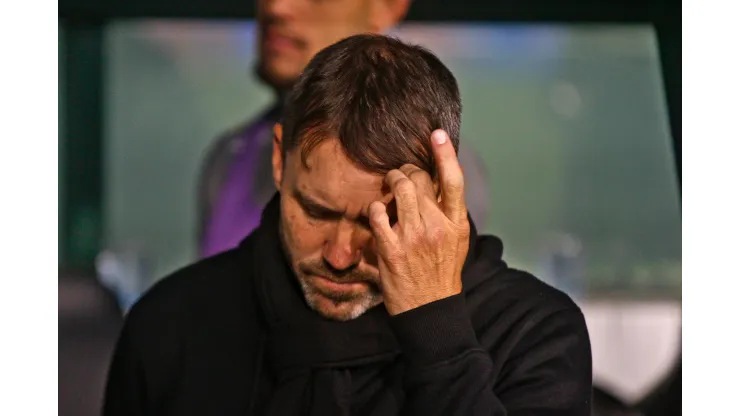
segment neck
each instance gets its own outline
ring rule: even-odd
[[[293,82],[288,83],[286,82],[280,82],[269,75],[258,62],[253,69],[254,73],[259,80],[264,84],[271,88],[276,96],[279,103],[281,107],[284,100],[290,90],[292,86]]]

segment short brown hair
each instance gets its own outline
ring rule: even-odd
[[[327,137],[337,137],[350,161],[369,172],[384,173],[410,162],[437,177],[430,141],[431,132],[441,128],[448,133],[457,151],[461,116],[461,99],[456,80],[448,68],[431,52],[419,46],[409,45],[387,36],[365,34],[349,37],[322,50],[309,63],[287,97],[283,117],[283,152],[286,153],[300,146],[303,162],[314,147]]]

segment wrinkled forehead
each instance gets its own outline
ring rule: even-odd
[[[312,148],[308,154],[303,155],[300,146],[286,154],[286,168],[292,172],[286,172],[292,179],[294,188],[302,193],[339,211],[365,211],[372,201],[389,199],[384,184],[384,175],[366,171],[354,164],[344,153],[337,139],[327,139]]]

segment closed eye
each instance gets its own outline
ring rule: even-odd
[[[304,212],[310,217],[314,219],[323,220],[338,220],[342,215],[333,211],[320,209],[310,208],[304,207]]]
[[[342,213],[323,206],[319,203],[302,194],[297,190],[294,191],[294,196],[306,215],[313,219],[322,220],[337,220],[341,218],[343,214]]]

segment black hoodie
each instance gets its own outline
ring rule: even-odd
[[[325,320],[306,306],[295,278],[284,259],[278,236],[279,198],[275,197],[266,207],[260,227],[237,248],[182,269],[156,284],[129,312],[113,358],[106,391],[104,415],[355,415],[589,415],[591,394],[591,351],[583,314],[568,296],[526,273],[508,268],[502,259],[502,244],[496,237],[478,236],[471,225],[471,244],[463,271],[463,294],[443,299],[389,318],[382,304],[350,322]]]

